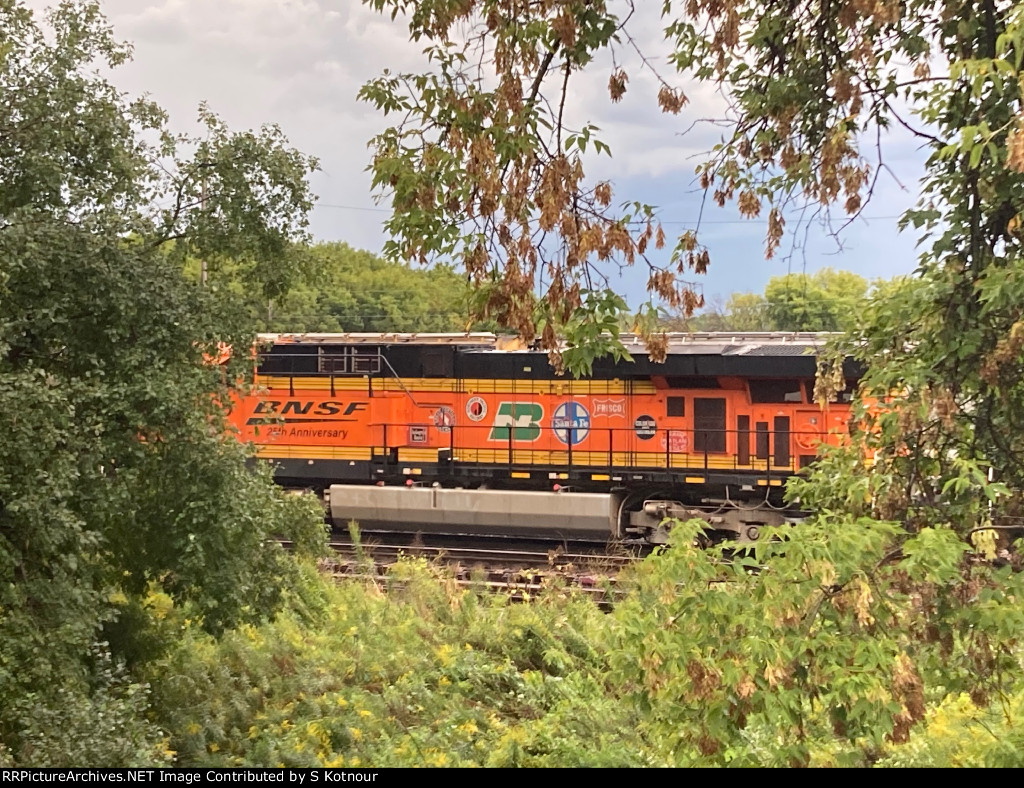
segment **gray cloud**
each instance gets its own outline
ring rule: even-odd
[[[376,210],[370,192],[368,140],[388,123],[369,106],[355,100],[360,86],[386,69],[416,71],[427,69],[421,43],[409,42],[405,24],[377,14],[355,0],[104,0],[103,7],[118,36],[135,43],[135,60],[113,76],[126,92],[148,93],[170,112],[175,128],[190,130],[199,102],[206,101],[234,128],[251,128],[267,122],[278,122],[295,146],[320,158],[323,170],[312,178],[321,200],[313,215],[312,228],[317,238],[346,241],[358,247],[379,251],[384,240],[381,223],[388,213]],[[639,199],[662,207],[666,221],[694,218],[700,209],[700,196],[692,194],[697,157],[719,140],[720,130],[700,123],[684,137],[679,134],[698,118],[722,116],[725,104],[710,85],[685,86],[691,102],[680,116],[664,116],[657,106],[658,81],[626,45],[616,51],[616,62],[630,73],[629,89],[621,104],[610,103],[606,85],[613,66],[612,57],[602,55],[585,78],[576,78],[567,108],[572,123],[592,122],[601,127],[601,138],[612,146],[614,158],[588,156],[588,168],[593,176],[616,181],[616,199]],[[786,271],[760,260],[761,228],[756,223],[712,225],[718,271],[724,268],[732,274],[710,276],[704,289],[709,292],[761,289],[768,277]],[[806,253],[809,269],[830,265],[867,273],[878,266],[880,243],[901,251],[906,244],[896,238],[894,220],[855,228],[843,255],[826,257],[834,247],[820,231]],[[923,156],[900,134],[894,134],[896,165],[908,186],[915,183]],[[642,11],[636,39],[646,47],[661,41],[658,4],[637,4]],[[890,182],[878,196],[882,208],[867,211],[872,215],[897,213],[913,201]],[[646,276],[637,271],[620,280],[636,302]],[[663,43],[651,61],[671,83],[671,71]],[[894,273],[911,269],[914,260],[889,257]],[[736,222],[735,212],[728,210],[704,218]],[[47,6],[46,0],[28,0],[33,9]]]

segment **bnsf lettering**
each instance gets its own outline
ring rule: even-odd
[[[254,415],[266,416],[281,415],[279,416],[297,415],[328,416],[342,414],[347,416],[367,409],[368,404],[364,402],[351,402],[346,405],[344,402],[332,401],[327,401],[314,405],[313,401],[290,400],[286,401],[263,400],[258,402],[253,411]]]

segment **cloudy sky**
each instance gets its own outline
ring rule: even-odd
[[[385,126],[386,119],[355,98],[360,86],[384,70],[425,70],[420,45],[410,43],[400,16],[395,22],[364,7],[358,0],[101,0],[118,36],[135,44],[135,60],[113,76],[125,91],[149,94],[170,112],[174,127],[192,131],[198,104],[204,100],[234,128],[251,128],[270,121],[280,125],[296,147],[319,158],[322,169],[311,181],[319,200],[312,217],[312,231],[319,240],[339,240],[377,253],[383,244],[384,207],[376,205],[369,189],[367,141]],[[606,88],[611,62],[597,62],[591,80],[578,82],[569,109],[575,123],[595,122],[614,154],[588,164],[591,173],[614,181],[617,200],[640,200],[657,206],[667,233],[679,234],[697,218],[702,198],[693,178],[699,154],[717,141],[719,132],[704,123],[682,136],[698,119],[715,116],[720,104],[707,88],[686,89],[692,103],[678,117],[664,116],[657,110],[655,83],[626,52],[619,57],[630,73],[629,92],[620,104],[609,103]],[[698,281],[708,299],[738,291],[761,291],[770,276],[831,266],[874,278],[909,272],[915,265],[914,237],[896,232],[896,217],[914,202],[923,156],[908,137],[895,132],[887,140],[887,163],[897,178],[884,174],[864,217],[844,232],[841,250],[822,228],[813,224],[788,239],[799,243],[771,261],[763,260],[764,221],[742,221],[731,207],[705,209],[700,235],[712,253],[712,269]],[[614,273],[611,283],[635,305],[643,294],[644,272]],[[640,19],[642,41],[658,41],[658,18]],[[45,0],[28,0],[35,9],[51,4]]]

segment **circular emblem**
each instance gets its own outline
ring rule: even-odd
[[[485,400],[478,396],[474,396],[466,402],[466,412],[469,419],[475,422],[480,422],[487,416],[487,404]]]
[[[572,445],[578,444],[585,440],[589,433],[590,427],[590,413],[584,406],[576,402],[566,402],[558,406],[553,415],[552,424],[555,435],[561,442]]]
[[[634,430],[638,438],[642,440],[649,440],[656,434],[657,424],[656,420],[652,417],[648,415],[641,415],[636,418],[634,422]]]
[[[434,412],[433,419],[434,426],[440,431],[444,433],[450,432],[455,423],[455,413],[453,409],[447,406],[441,406]]]

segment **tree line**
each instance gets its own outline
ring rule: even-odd
[[[306,267],[287,292],[274,299],[265,298],[262,292],[249,286],[231,261],[207,271],[209,287],[230,289],[242,299],[256,329],[262,332],[457,332],[472,330],[511,331],[497,319],[474,320],[469,317],[473,296],[471,285],[451,265],[414,266],[350,247],[343,242],[311,243],[292,253],[304,260]],[[725,300],[716,299],[688,317],[666,309],[658,324],[666,331],[803,331],[846,332],[855,328],[870,300],[890,298],[897,288],[912,286],[910,280],[868,280],[853,272],[824,268],[812,274],[797,273],[771,277],[763,293],[734,293]],[[199,276],[199,261],[189,260],[184,269],[192,280]]]

